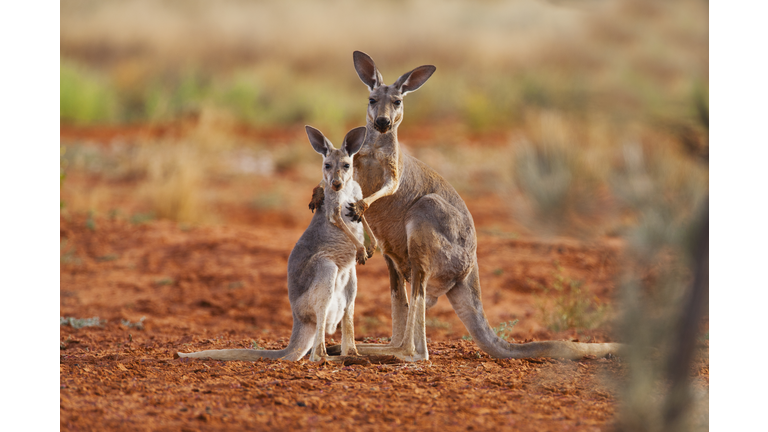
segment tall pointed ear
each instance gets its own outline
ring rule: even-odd
[[[426,66],[421,66],[403,75],[395,82],[393,86],[398,89],[401,93],[403,95],[416,90],[422,86],[431,76],[436,71],[436,67],[431,65],[424,65]]]
[[[372,91],[383,84],[383,79],[371,57],[360,51],[354,51],[353,56],[354,67],[358,75],[364,84]]]
[[[361,148],[365,140],[367,133],[366,127],[358,127],[349,131],[346,135],[343,143],[342,148],[346,151],[347,155],[352,156],[358,152]]]
[[[322,154],[325,158],[329,151],[335,149],[330,142],[319,130],[308,125],[306,125],[305,128],[307,134],[310,142],[313,148],[316,152]]]

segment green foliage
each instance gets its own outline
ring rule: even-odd
[[[60,62],[60,116],[61,120],[79,124],[89,124],[113,121],[117,119],[119,99],[116,92],[106,79],[93,72],[67,62]]]
[[[115,254],[106,254],[108,255],[103,255],[96,258],[96,260],[100,262],[104,262],[113,261],[119,259],[119,255]]]
[[[162,278],[155,281],[156,285],[161,286],[167,285],[171,285],[175,282],[173,278],[167,277],[163,278]]]
[[[130,222],[135,225],[140,225],[151,221],[155,219],[155,215],[152,211],[148,213],[137,213],[131,216]]]
[[[60,193],[61,195],[61,190],[63,186],[64,181],[66,177],[66,169],[68,162],[64,157],[66,151],[66,147],[60,144]],[[60,199],[60,209],[64,209],[65,205],[64,201]]]
[[[230,73],[203,71],[198,68],[151,71],[129,85],[116,85],[116,79],[79,64],[61,61],[61,120],[79,124],[118,122],[165,121],[200,112],[205,108],[222,109],[241,122],[259,126],[289,125],[308,123],[315,124],[332,133],[343,133],[344,125],[359,121],[365,101],[364,88],[340,85],[339,78],[325,73],[303,74],[289,64],[242,67]],[[439,121],[449,118],[457,119],[475,132],[503,129],[519,124],[527,110],[556,110],[569,115],[582,116],[589,112],[624,118],[656,117],[666,120],[678,120],[690,116],[685,103],[691,96],[662,92],[656,82],[632,72],[616,73],[616,80],[609,82],[596,82],[581,70],[565,75],[544,71],[517,71],[516,79],[510,79],[509,72],[496,69],[481,71],[445,70],[431,79],[432,83],[419,91],[419,97],[407,101],[409,119],[414,122]],[[628,107],[622,100],[637,100],[639,107]],[[696,90],[697,110],[701,105],[698,101],[705,90]],[[616,100],[605,98],[603,94],[617,94]]]
[[[94,217],[94,213],[93,211],[89,211],[85,223],[87,228],[91,231],[95,231],[96,229],[96,225]]]
[[[231,110],[242,120],[249,123],[258,123],[259,119],[265,114],[266,108],[262,102],[264,99],[263,90],[260,84],[254,80],[244,76],[237,76],[230,82],[224,85],[218,96],[218,104]]]
[[[199,113],[202,107],[211,97],[212,89],[210,83],[210,79],[195,70],[183,71],[179,76],[171,76],[161,81],[156,81],[149,83],[142,94],[138,96],[140,100],[138,105],[144,109],[135,113],[137,120],[148,119],[154,121],[167,121],[185,115]]]
[[[344,125],[359,118],[360,104],[366,100],[363,92],[339,92],[327,77],[304,77],[285,67],[263,67],[214,76],[195,68],[172,70],[151,73],[135,82],[118,86],[113,79],[78,64],[61,62],[61,120],[68,122],[87,125],[108,122],[165,122],[190,115],[197,116],[206,108],[220,109],[242,122],[259,126],[292,125],[298,123],[311,123],[322,127],[330,133],[343,133]]]
[[[264,347],[263,347],[254,340],[251,340],[251,349],[258,350],[263,350],[266,348]]]
[[[601,302],[597,297],[589,298],[587,293],[582,290],[583,280],[573,280],[563,275],[563,268],[555,261],[556,270],[553,274],[554,282],[548,286],[537,284],[544,297],[539,299],[539,309],[548,328],[557,332],[570,329],[593,329],[602,324],[606,318],[608,310],[608,305]],[[548,304],[547,299],[552,300],[553,304]]]
[[[498,326],[493,329],[497,336],[505,340],[511,335],[511,329],[520,321],[517,319],[513,320],[515,321],[503,322]]]
[[[82,263],[81,259],[76,255],[76,248],[73,246],[68,246],[68,239],[60,239],[60,260],[61,264],[71,264],[78,265]]]
[[[277,191],[267,191],[258,194],[250,203],[250,207],[261,210],[274,210],[280,207],[284,202],[284,195]]]
[[[129,320],[123,319],[121,320],[121,324],[129,328],[134,328],[138,330],[143,330],[144,328],[144,322],[146,318],[146,317],[142,316],[140,320],[135,323],[133,323]]]
[[[60,317],[60,325],[68,325],[76,329],[87,327],[103,326],[108,321],[104,320],[100,320],[99,317],[87,318],[81,319],[70,317]]]

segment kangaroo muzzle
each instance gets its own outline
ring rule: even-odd
[[[374,123],[375,128],[380,132],[383,133],[387,132],[390,129],[391,125],[391,121],[388,117],[382,116],[376,119]]]
[[[341,190],[343,185],[342,181],[339,179],[334,179],[331,184],[334,190],[337,191]]]

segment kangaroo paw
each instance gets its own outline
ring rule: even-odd
[[[375,252],[375,248],[371,246],[368,246],[366,250],[367,256],[367,258],[371,258],[374,254]]]
[[[356,201],[358,202],[348,204],[348,208],[349,212],[346,215],[356,222],[361,222],[364,212],[367,210],[368,206],[363,200]]]
[[[365,248],[361,248],[357,250],[356,255],[356,260],[357,264],[364,265],[369,257]]]
[[[324,200],[324,190],[319,185],[313,189],[312,197],[309,204],[309,208],[314,214],[314,210],[321,211]]]

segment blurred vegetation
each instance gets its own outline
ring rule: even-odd
[[[121,105],[114,84],[94,69],[69,61],[62,61],[60,67],[60,116],[62,121],[78,124],[90,124],[110,122],[115,122],[119,120],[117,112]]]
[[[566,330],[587,330],[597,328],[606,321],[610,312],[608,304],[602,302],[596,297],[590,297],[589,293],[582,289],[583,281],[571,279],[563,274],[563,270],[559,263],[554,262],[556,270],[553,275],[553,282],[549,285],[537,285],[542,294],[538,299],[539,312],[543,317],[543,321],[549,329],[558,332]]]
[[[345,4],[345,11],[303,0],[291,3],[222,1],[216,3],[138,0],[134,2],[75,0],[61,4],[61,122],[65,125],[185,125],[189,131],[181,137],[140,139],[135,147],[98,148],[81,143],[67,143],[66,170],[116,181],[139,180],[143,185],[137,193],[150,205],[129,211],[187,222],[210,221],[211,204],[202,189],[213,180],[239,175],[261,177],[294,171],[313,179],[315,157],[299,134],[269,147],[237,135],[243,126],[252,130],[300,130],[303,124],[312,124],[333,138],[363,123],[367,92],[352,68],[351,51],[366,50],[378,63],[386,83],[420,64],[435,64],[438,72],[415,95],[407,97],[402,137],[406,144],[411,131],[427,126],[440,133],[427,144],[407,149],[442,174],[461,194],[494,193],[512,195],[512,215],[534,231],[583,236],[620,233],[640,220],[631,191],[646,182],[627,159],[637,146],[651,162],[647,173],[668,196],[667,187],[706,189],[706,171],[692,166],[685,152],[708,158],[706,126],[700,121],[708,113],[708,3],[697,0],[661,1],[490,2],[415,0]],[[109,211],[107,191],[99,186],[74,195],[64,183],[62,191],[72,211]],[[246,197],[255,208],[276,209],[293,203],[273,197],[279,188]],[[510,147],[465,146],[468,136],[506,135]]]
[[[114,77],[104,76],[103,70],[70,60],[61,62],[61,121],[81,125],[164,122],[199,114],[203,109],[216,109],[244,124],[256,127],[292,126],[296,124],[351,125],[363,122],[360,108],[366,101],[366,89],[362,86],[339,86],[337,76],[300,74],[290,66],[257,65],[229,72],[203,72],[197,69],[167,71],[161,76],[150,76],[139,82],[127,84]],[[502,68],[468,71],[439,68],[429,85],[420,90],[418,98],[408,98],[408,119],[415,123],[433,123],[448,119],[459,122],[474,132],[494,131],[519,126],[528,110],[552,110],[581,119],[597,114],[619,123],[635,118],[647,123],[690,124],[697,113],[692,112],[690,101],[695,97],[701,97],[701,87],[693,83],[671,93],[664,83],[643,81],[631,74],[621,75],[617,82],[605,82],[595,79],[565,78]],[[425,58],[387,69],[393,70],[385,80],[392,82],[400,74],[422,63],[439,63],[438,59]],[[356,83],[357,79],[349,61],[348,80]]]
[[[473,131],[501,130],[520,124],[527,109],[552,110],[581,118],[596,113],[620,122],[635,119],[673,123],[689,122],[691,115],[689,99],[708,79],[708,12],[706,2],[687,0],[673,2],[624,0],[617,2],[575,1],[571,3],[458,1],[447,4],[426,0],[346,5],[345,11],[304,1],[290,3],[225,1],[207,4],[181,1],[91,2],[83,0],[61,4],[61,121],[85,124],[166,121],[208,108],[221,109],[239,121],[259,127],[312,123],[323,128],[356,125],[364,120],[360,110],[367,96],[352,67],[351,53],[355,48],[369,52],[382,68],[386,83],[419,64],[436,64],[438,72],[408,105],[410,123],[457,121]],[[392,23],[398,24],[384,36],[376,28],[392,28]]]
[[[87,318],[60,317],[60,326],[68,325],[76,329],[87,327],[97,327],[105,325],[108,321],[99,319],[99,317]]]

